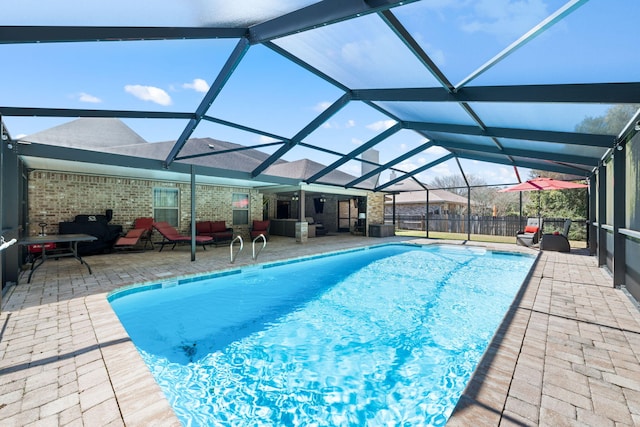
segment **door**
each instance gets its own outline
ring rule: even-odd
[[[338,231],[342,232],[346,232],[350,231],[353,218],[353,210],[351,200],[340,200],[338,203]]]

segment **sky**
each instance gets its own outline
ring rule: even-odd
[[[0,44],[0,106],[194,112],[238,41],[229,39],[82,43]],[[471,84],[485,85],[617,81],[636,81],[640,63],[628,54],[637,36],[633,16],[640,16],[638,0],[591,0],[572,11],[570,15],[476,78]],[[457,84],[565,4],[563,0],[435,0],[415,3],[393,10],[402,23],[453,83]],[[344,92],[265,47],[252,45],[206,114],[286,138],[293,137]],[[352,22],[345,22],[273,41],[350,88],[438,86],[433,77],[407,52],[377,15],[368,15]],[[267,17],[276,10],[286,10],[312,1],[246,1],[240,2],[192,0],[184,8],[169,0],[128,2],[119,0],[101,3],[72,0],[58,0],[55,10],[47,0],[0,0],[0,25],[215,25],[217,20],[239,20],[243,16],[233,6],[252,11],[259,17]],[[587,105],[569,110],[563,105],[485,104],[473,105],[488,126],[516,125],[527,128],[571,131],[584,117],[601,115],[608,105]],[[362,102],[351,102],[303,141],[346,154],[394,124],[393,120]],[[176,140],[186,125],[184,120],[124,119],[125,123],[149,142]],[[388,110],[429,121],[445,120],[468,125],[470,120],[454,105],[410,106],[387,103]],[[274,139],[203,121],[194,132],[193,137],[209,137],[246,145],[266,144]],[[466,173],[476,176],[491,185],[517,182],[512,166],[480,163],[464,159],[460,161]],[[427,142],[423,136],[405,129],[377,146],[382,164]],[[72,119],[3,117],[13,138],[22,138]],[[396,165],[407,172],[430,162],[448,152],[435,146]],[[328,165],[338,157],[297,146],[283,157],[287,160],[308,158]],[[460,173],[454,160],[439,165],[418,176],[426,183],[435,177]],[[603,31],[594,31],[594,21],[598,28],[616,28],[616,44],[603,39]],[[351,161],[341,169],[359,176],[360,162]],[[629,63],[626,67],[613,67],[622,54]],[[527,170],[520,170],[522,178],[527,179]]]

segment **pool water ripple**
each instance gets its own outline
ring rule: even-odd
[[[301,263],[284,265],[286,281],[276,275],[278,267],[265,270],[264,283],[243,283],[240,277],[208,283],[207,294],[192,288],[193,295],[180,295],[179,288],[190,288],[192,284],[168,289],[133,294],[111,301],[119,317],[184,425],[283,426],[353,426],[373,425],[443,426],[533,262],[531,257],[433,248],[411,248],[397,245],[375,253],[375,249],[352,254],[346,261],[324,257],[312,268]],[[140,308],[142,304],[164,310],[164,322],[153,324],[159,318]],[[143,294],[173,292],[163,303]],[[347,274],[332,272],[347,265]],[[319,279],[311,278],[313,271],[322,272]],[[187,305],[200,300],[200,306]],[[192,323],[196,331],[187,328]]]

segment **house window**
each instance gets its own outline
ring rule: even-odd
[[[159,222],[165,221],[175,227],[178,227],[179,219],[179,190],[175,188],[153,188],[153,205],[154,221]]]
[[[232,196],[233,225],[247,225],[249,222],[249,195],[244,193],[233,193]]]

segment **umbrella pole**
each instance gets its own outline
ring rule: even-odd
[[[542,235],[542,231],[543,225],[541,217],[541,190],[537,190],[538,196],[538,224],[540,228],[539,233],[540,231],[540,235]]]

